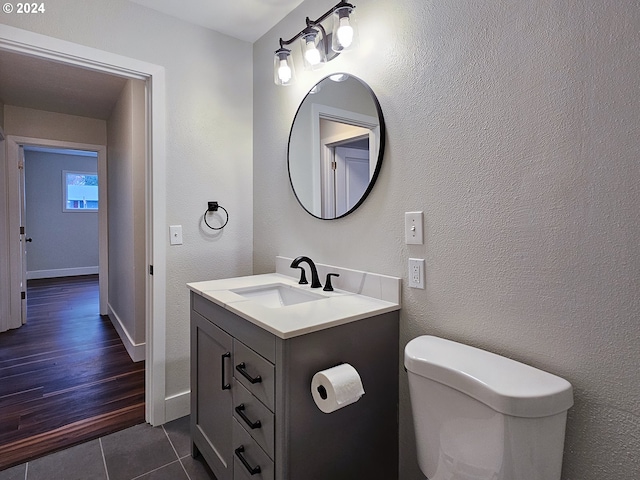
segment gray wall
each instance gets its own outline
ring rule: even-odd
[[[272,84],[272,58],[280,37],[290,38],[304,26],[304,16],[315,18],[336,3],[329,0],[308,0],[254,45],[254,143],[257,153],[254,160],[254,272],[273,272],[275,255],[308,255],[319,262],[404,277],[401,319],[401,347],[420,334],[438,335],[503,354],[564,377],[575,386],[575,405],[569,412],[563,475],[564,480],[640,479],[639,285],[640,259],[640,125],[637,118],[640,110],[640,7],[636,0],[561,2],[553,0],[438,1],[428,0],[358,0],[356,11],[361,34],[359,50],[342,55],[318,72],[299,72],[297,85],[284,88]],[[286,154],[289,126],[301,98],[320,77],[336,71],[348,71],[367,81],[379,97],[387,125],[387,148],[379,180],[366,202],[354,214],[337,221],[315,220],[299,207],[287,181]],[[423,479],[417,465],[406,377],[401,371],[400,439],[401,480]],[[424,210],[425,245],[404,245],[404,211]],[[407,288],[407,258],[426,258],[426,290]]]
[[[97,274],[98,260],[98,212],[63,212],[62,170],[97,173],[97,158],[93,157],[26,150],[25,155],[26,234],[34,240],[27,247],[27,278],[44,278],[89,273],[93,269]]]
[[[145,83],[139,80],[128,80],[107,123],[108,148],[107,153],[108,232],[109,242],[109,309],[112,322],[119,322],[126,331],[135,345],[145,343],[145,282],[146,278],[145,259],[145,167],[146,160],[145,141]]]

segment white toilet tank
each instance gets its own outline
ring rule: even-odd
[[[562,378],[501,356],[469,346],[432,336],[421,336],[410,341],[405,348],[405,366],[407,370],[420,469],[431,480],[560,480],[567,410],[573,405],[572,385]]]

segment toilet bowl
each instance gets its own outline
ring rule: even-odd
[[[560,480],[567,410],[573,405],[572,387],[566,380],[535,368],[486,351],[433,336],[421,336],[410,341],[405,348],[405,366],[407,370],[419,465],[429,480]]]

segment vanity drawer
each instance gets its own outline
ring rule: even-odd
[[[266,407],[241,384],[237,380],[234,384],[233,395],[234,416],[241,425],[272,459],[274,458],[274,414]],[[260,422],[260,426],[256,426],[256,422]]]
[[[275,409],[275,394],[274,392],[275,366],[268,361],[240,342],[234,339],[234,377],[273,412]]]
[[[236,420],[234,418],[233,423],[233,443],[234,457],[233,480],[274,480],[274,463],[269,457]],[[254,469],[259,466],[260,472],[256,473],[252,473],[249,469]]]

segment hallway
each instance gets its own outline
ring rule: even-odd
[[[145,414],[145,362],[133,363],[109,319],[98,314],[98,276],[91,275],[53,279],[30,280],[28,284],[28,322],[23,327],[0,334],[0,470],[52,452],[144,422]]]

